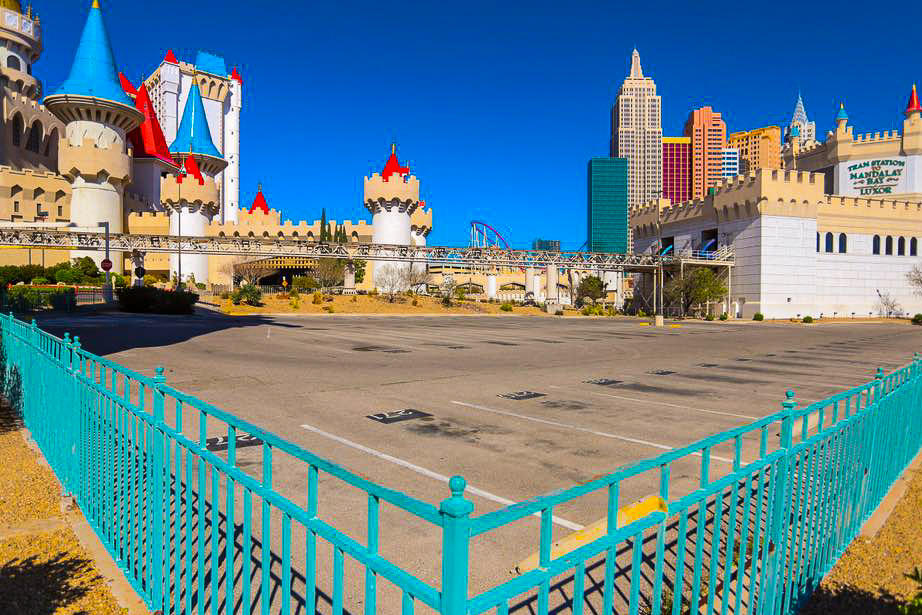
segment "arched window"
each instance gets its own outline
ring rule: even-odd
[[[905,256],[905,237],[899,237],[897,244],[897,254],[900,256]]]
[[[913,238],[910,239],[910,256],[917,256],[917,248],[918,246],[917,239],[913,237]]]
[[[816,237],[816,251],[819,252],[820,252],[820,241],[821,241],[819,232],[817,232]]]
[[[881,239],[879,235],[875,235],[873,238],[872,247],[872,253],[878,256],[881,252]]]
[[[847,239],[846,234],[840,232],[838,239],[838,253],[847,253]]]
[[[12,145],[19,148],[22,144],[22,137],[24,129],[24,122],[22,116],[17,113],[13,118],[11,127],[12,133]]]
[[[892,236],[887,236],[885,246],[885,255],[893,255],[893,240]]]
[[[7,58],[7,67],[11,69],[17,70],[21,70],[21,62],[18,57],[10,54]]]
[[[830,253],[834,252],[834,237],[831,232],[827,232],[825,236],[825,252]]]
[[[40,121],[37,120],[33,122],[30,130],[26,145],[26,150],[36,153],[40,153],[40,148],[43,138],[43,127]]]

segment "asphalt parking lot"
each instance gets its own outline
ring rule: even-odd
[[[476,515],[579,483],[777,411],[788,388],[800,403],[808,403],[870,380],[878,366],[888,370],[907,363],[921,345],[920,329],[903,324],[822,324],[693,323],[658,329],[631,320],[500,317],[229,317],[206,313],[173,318],[108,314],[44,320],[40,325],[53,332],[79,335],[84,347],[147,375],[163,364],[169,384],[256,424],[376,482],[436,505],[449,495],[448,477],[461,473],[467,480]],[[479,592],[505,578],[510,568],[537,549],[538,519],[521,521],[502,535],[487,535],[473,545],[472,589]],[[382,514],[381,552],[424,580],[438,584],[438,531],[420,531],[394,511]],[[360,541],[365,534],[365,502],[357,491],[332,479],[320,505],[333,524]],[[555,508],[555,538],[590,524],[604,515],[604,499],[590,497]],[[276,477],[277,489],[303,495],[305,476],[298,464],[283,464]],[[620,501],[625,504],[655,493],[656,483],[639,480],[623,486]],[[694,464],[672,470],[676,490],[691,490],[697,476]],[[346,589],[347,606],[359,611],[362,575],[354,569],[354,590]],[[240,467],[258,466],[258,447],[239,450]],[[732,462],[716,451],[713,465]]]

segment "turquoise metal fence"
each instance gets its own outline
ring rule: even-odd
[[[10,315],[0,315],[3,357],[2,384],[68,494],[72,494],[97,534],[151,609],[172,613],[314,612],[322,594],[333,614],[346,612],[345,597],[359,594],[364,613],[429,611],[452,615],[529,610],[544,615],[550,612],[688,613],[781,614],[794,612],[840,555],[922,444],[922,362],[917,355],[909,365],[825,400],[801,407],[790,392],[778,412],[752,423],[616,471],[591,482],[474,517],[461,477],[450,480],[451,495],[438,507],[378,485],[267,432],[167,385],[161,368],[150,378],[83,350],[77,338],[57,338]],[[540,517],[537,567],[523,574],[471,591],[471,547],[534,515]],[[441,549],[420,557],[441,557],[440,582],[429,582],[379,553],[382,503],[409,517],[415,529],[436,532]],[[607,512],[607,529],[569,552],[553,549],[554,510],[600,494]],[[362,494],[367,530],[361,540],[317,515],[322,476],[326,486],[339,483]],[[617,525],[621,486],[653,475],[666,508],[621,527]],[[272,478],[280,455],[303,471],[302,504],[286,496]],[[241,468],[236,438],[243,433],[259,446],[261,476],[253,477]],[[672,473],[694,463],[696,484],[680,493]],[[226,438],[224,451],[209,450],[207,436],[218,424]],[[380,580],[396,588],[398,599],[379,605]],[[300,570],[294,570],[293,550],[304,555]],[[318,559],[320,544],[332,561]],[[346,579],[358,566],[360,579]]]

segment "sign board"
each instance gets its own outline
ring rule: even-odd
[[[396,411],[373,414],[366,417],[374,421],[385,424],[389,424],[419,418],[430,417],[433,415],[414,409],[405,409]]]
[[[135,268],[134,272],[136,277],[138,278],[142,278],[146,275],[146,271],[142,266],[141,268],[140,266]]]
[[[905,181],[910,173],[907,167],[908,158],[902,157],[859,160],[851,160],[840,164],[839,170],[841,191],[845,194],[860,196],[868,196],[891,195],[909,192]]]
[[[224,451],[228,450],[228,440],[227,436],[220,436],[206,439],[206,449],[213,452]],[[244,434],[236,437],[235,442],[235,448],[239,449],[242,448],[261,445],[262,440],[252,435]]]
[[[100,266],[102,270],[107,272],[111,270],[113,266],[113,264],[111,260],[107,258],[102,260]]]

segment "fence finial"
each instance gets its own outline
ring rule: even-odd
[[[883,369],[879,367],[876,372],[875,377],[876,380],[882,380],[884,377],[884,371]]]
[[[468,515],[473,509],[473,503],[463,497],[463,493],[467,486],[466,480],[460,475],[455,475],[449,481],[449,487],[451,491],[451,497],[441,502],[440,510],[451,516],[460,517]]]
[[[795,395],[795,391],[789,390],[785,394],[785,399],[782,403],[783,409],[790,410],[796,407],[797,403],[794,399]]]
[[[63,336],[63,341],[65,344],[66,345],[70,344],[70,336],[69,332],[65,332]]]
[[[164,370],[164,366],[157,366],[156,371],[155,380],[158,382],[165,382]]]

